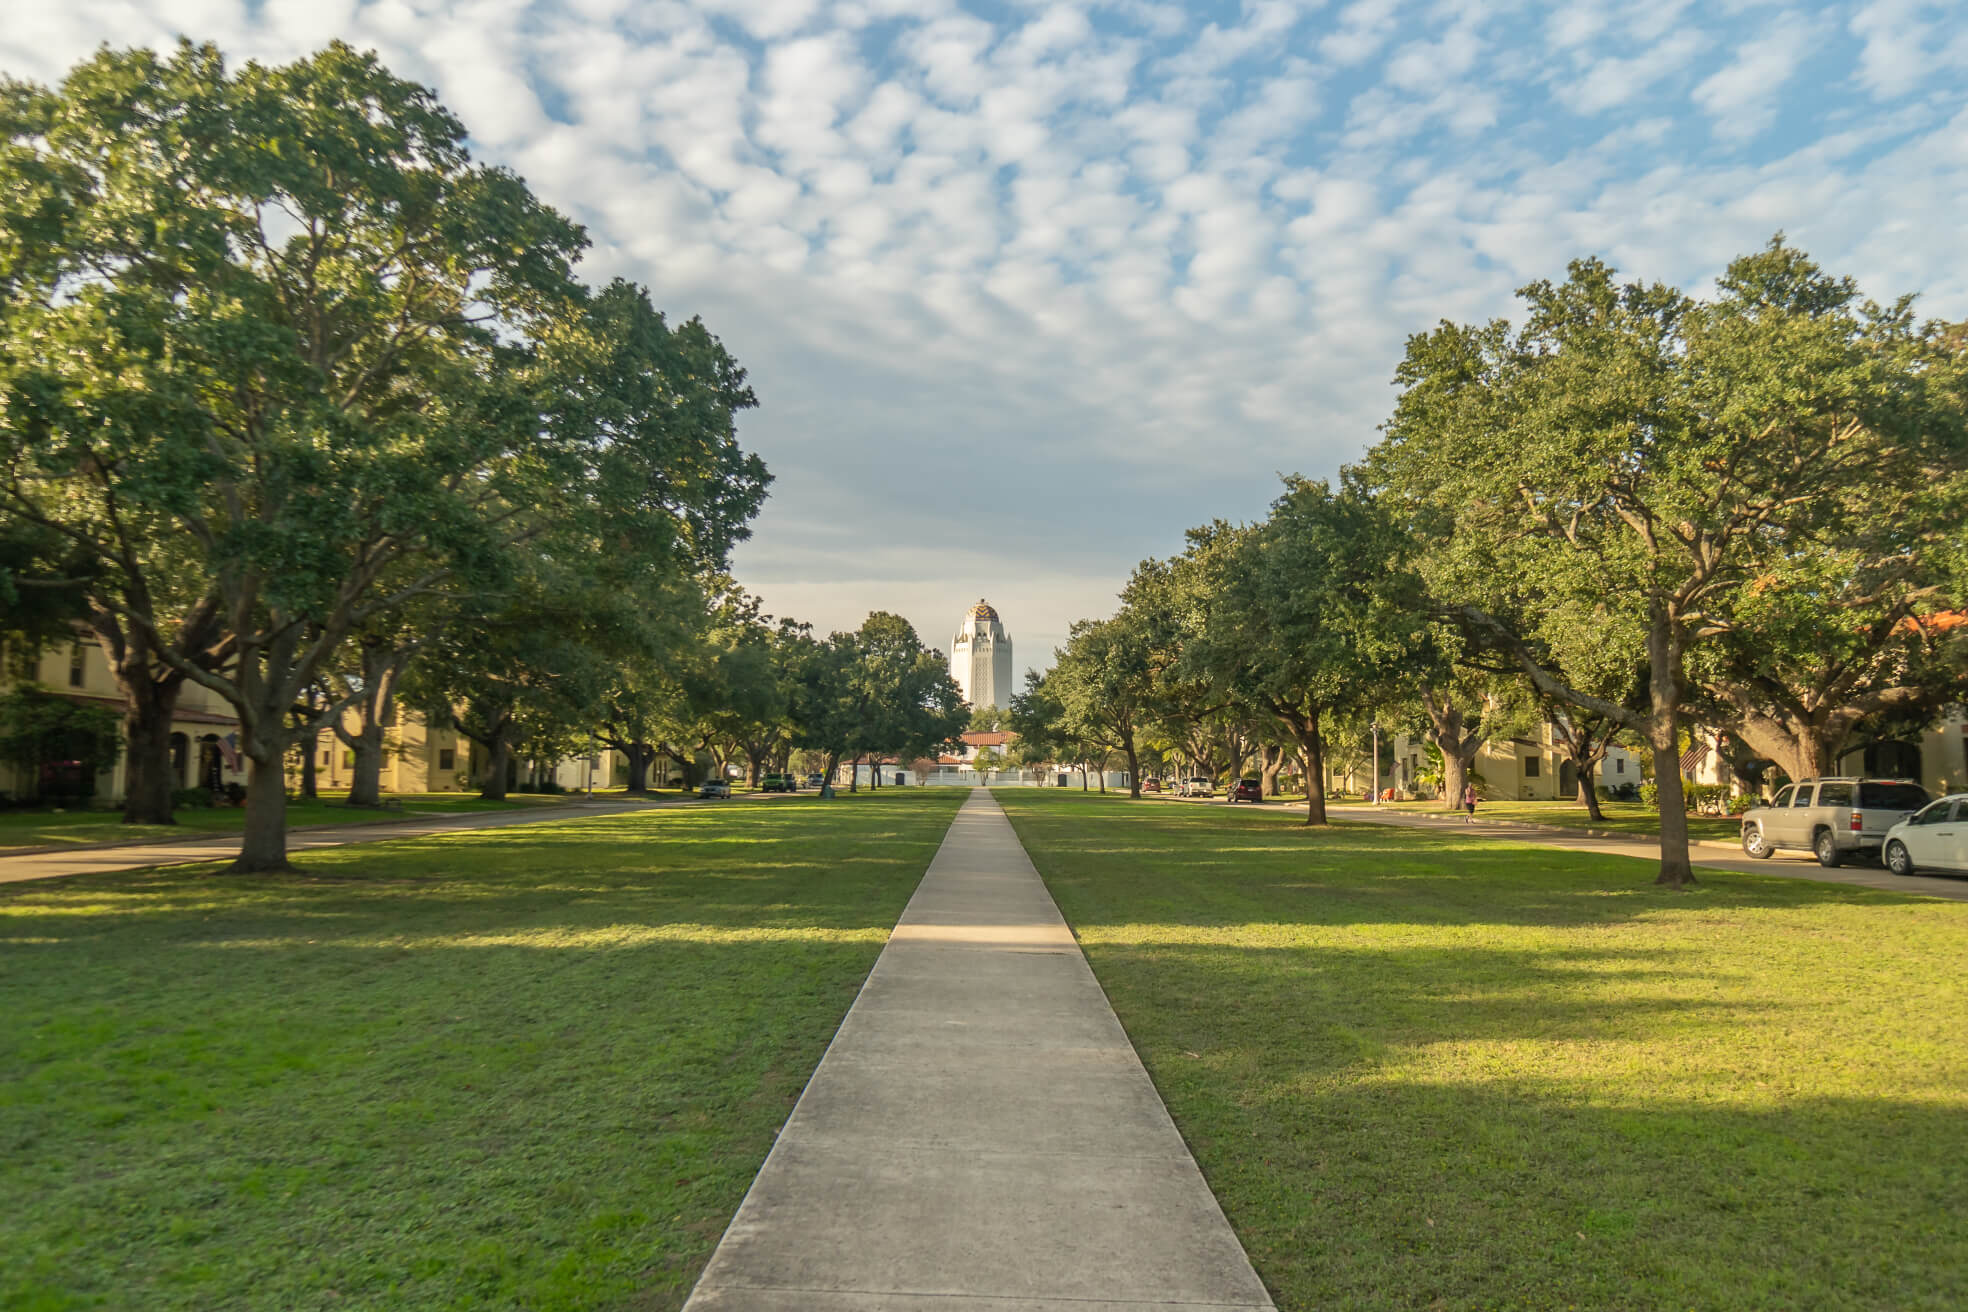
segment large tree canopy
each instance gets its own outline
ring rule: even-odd
[[[5,509],[74,543],[107,566],[91,600],[162,664],[223,694],[238,711],[253,777],[242,869],[284,865],[282,768],[296,704],[349,633],[432,589],[490,583],[511,573],[510,553],[550,532],[581,531],[610,550],[697,567],[719,564],[764,495],[764,468],[736,448],[731,415],[753,402],[740,371],[699,323],[671,330],[639,289],[619,282],[591,295],[570,273],[585,236],[506,171],[471,161],[463,128],[429,93],[339,43],[292,65],[226,67],[216,50],[183,44],[173,55],[106,51],[76,68],[58,91],[14,83],[0,91],[0,451]],[[217,629],[228,646],[219,659],[195,645]]]
[[[1678,760],[1697,648],[1783,641],[1785,631],[1756,619],[1759,589],[1807,590],[1824,621],[1865,630],[1864,612],[1903,603],[1917,581],[1918,539],[1953,532],[1953,521],[1935,515],[1935,489],[1957,487],[1963,460],[1959,369],[1938,326],[1916,324],[1908,301],[1860,304],[1853,289],[1780,242],[1732,263],[1711,301],[1655,284],[1623,283],[1600,261],[1574,262],[1567,282],[1526,287],[1526,324],[1446,325],[1412,341],[1398,377],[1405,390],[1372,462],[1377,479],[1431,546],[1424,558],[1437,595],[1483,640],[1509,648],[1526,674],[1545,692],[1639,733],[1653,751],[1662,807],[1663,883],[1691,880]],[[1551,624],[1571,625],[1601,606],[1643,634],[1650,688],[1642,710],[1566,682]],[[1812,662],[1781,656],[1749,662],[1771,676],[1788,664],[1801,682],[1822,681]]]

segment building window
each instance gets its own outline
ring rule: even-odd
[[[85,649],[80,642],[71,645],[68,681],[70,687],[83,687],[85,680]]]
[[[451,770],[455,768],[456,753],[454,748],[444,748],[439,750],[438,759],[438,767],[442,770]]]
[[[1539,778],[1541,762],[1540,757],[1535,757],[1524,758],[1524,778]]]
[[[1622,758],[1615,761],[1615,773],[1624,774],[1624,769],[1626,761]]]
[[[352,768],[353,762],[353,750],[344,750],[342,764],[344,768]]]
[[[321,754],[320,764],[325,767],[331,764],[331,749],[324,749]]]

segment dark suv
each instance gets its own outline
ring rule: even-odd
[[[1253,777],[1240,779],[1231,789],[1229,795],[1229,802],[1234,803],[1241,801],[1255,803],[1261,803],[1263,799],[1260,779]]]
[[[1782,849],[1811,851],[1823,867],[1835,867],[1849,856],[1877,857],[1887,831],[1932,800],[1924,788],[1910,781],[1849,778],[1807,779],[1780,789],[1770,803],[1749,810],[1742,817],[1741,841],[1745,854],[1760,859]]]

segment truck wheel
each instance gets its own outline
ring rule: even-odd
[[[1829,830],[1820,830],[1814,840],[1814,853],[1821,867],[1836,868],[1842,863],[1842,856],[1833,833]]]
[[[1772,854],[1772,850],[1765,838],[1760,826],[1745,826],[1741,838],[1742,849],[1746,855],[1754,859],[1768,859]]]

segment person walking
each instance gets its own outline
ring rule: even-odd
[[[1477,803],[1477,793],[1472,782],[1468,782],[1465,786],[1462,801],[1465,811],[1465,824],[1473,823]]]

